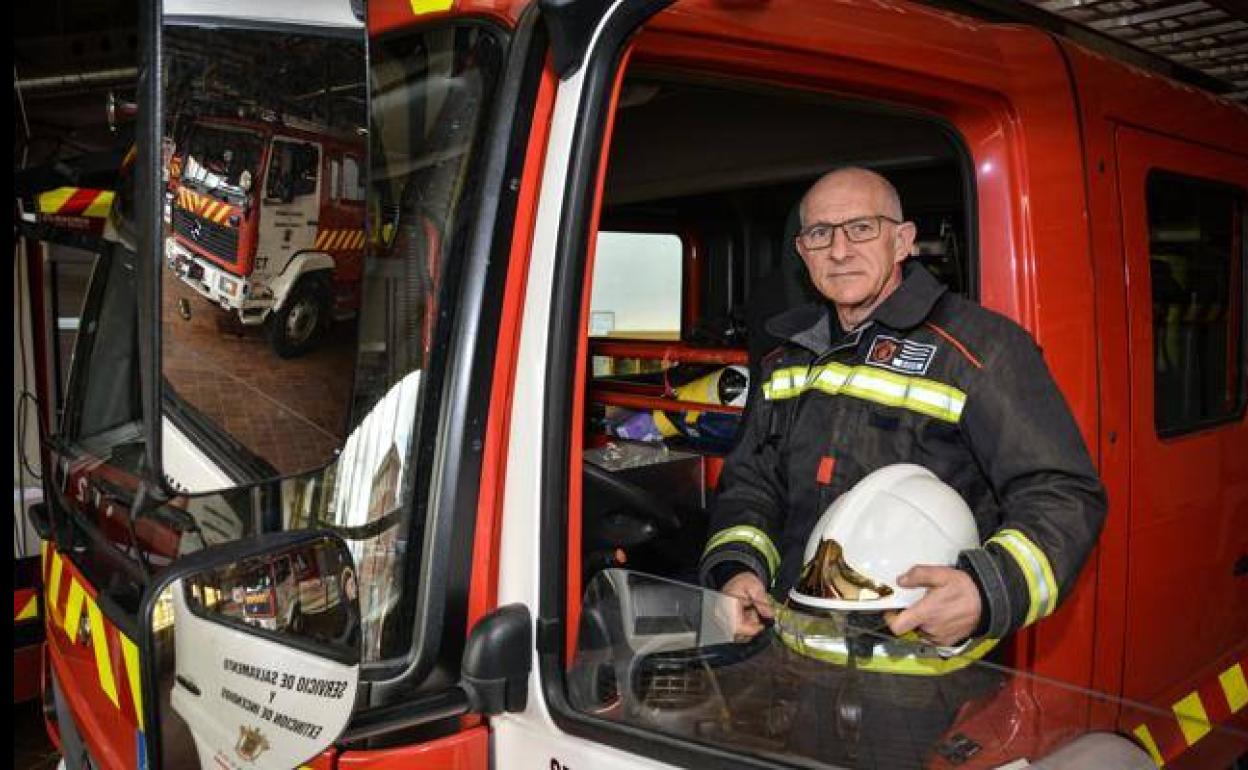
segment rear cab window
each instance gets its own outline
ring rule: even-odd
[[[595,258],[589,335],[594,338],[679,340],[681,331],[681,293],[683,282],[685,247],[679,235],[671,233],[603,230],[598,234]]]
[[[1227,184],[1158,170],[1149,173],[1146,183],[1154,339],[1155,428],[1161,436],[1174,436],[1234,419],[1242,413],[1245,399],[1244,328],[1244,241],[1245,191]]]

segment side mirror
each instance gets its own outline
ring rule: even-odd
[[[275,535],[208,549],[179,560],[146,591],[140,617],[149,767],[212,767],[291,768],[328,749],[345,728],[353,712],[359,684],[361,635],[357,577],[352,558],[341,538],[329,533],[305,531]]]
[[[468,695],[472,710],[487,715],[496,715],[506,712],[517,713],[526,708],[529,675],[531,671],[534,644],[531,619],[527,607],[521,604],[502,606],[481,619],[472,630],[466,644],[461,665],[462,686]]]

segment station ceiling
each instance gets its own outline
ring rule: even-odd
[[[106,122],[104,106],[110,91],[122,99],[133,98],[134,67],[137,61],[137,2],[130,0],[54,0],[36,3],[17,3],[14,9],[15,125],[17,161],[25,153],[29,163],[76,150],[97,150],[117,142]],[[1107,54],[1168,75],[1248,105],[1248,0],[927,0],[930,4],[991,20],[1027,23],[1041,26]]]
[[[1020,22],[1042,27],[1106,54],[1198,86],[1232,100],[1248,105],[1248,0],[933,0],[929,3],[992,20]]]

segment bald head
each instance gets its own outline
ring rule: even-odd
[[[902,284],[901,265],[910,253],[916,233],[914,224],[903,220],[899,197],[894,187],[879,174],[862,168],[851,167],[836,170],[820,178],[804,196],[800,206],[802,226],[796,245],[815,287],[834,305],[842,328],[848,331],[865,321],[878,305]]]
[[[811,201],[825,196],[842,194],[848,191],[869,195],[875,204],[876,212],[898,221],[903,221],[902,208],[900,198],[894,186],[880,174],[861,167],[844,167],[827,173],[814,184],[803,197],[799,209],[803,226],[809,223],[808,210]]]

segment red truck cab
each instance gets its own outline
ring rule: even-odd
[[[736,381],[772,346],[761,322],[779,309],[814,298],[792,246],[794,204],[819,175],[844,164],[878,169],[892,180],[919,235],[913,259],[956,291],[1017,322],[1038,342],[1108,491],[1109,511],[1097,548],[1055,612],[1008,638],[980,669],[998,684],[965,704],[935,744],[902,758],[921,767],[1002,767],[1050,756],[1057,767],[1084,761],[1219,768],[1248,749],[1246,510],[1248,502],[1244,285],[1248,115],[1240,106],[1112,60],[1033,27],[993,24],[911,2],[621,3],[377,2],[368,4],[370,116],[369,209],[390,212],[363,267],[348,432],[325,464],[246,485],[177,496],[161,486],[160,355],[134,356],[132,389],[99,382],[108,360],[86,367],[58,450],[87,473],[85,501],[127,457],[134,523],[160,518],[181,534],[173,550],[72,500],[65,469],[54,507],[79,540],[48,536],[49,650],[62,715],[95,763],[204,761],[239,767],[283,757],[321,767],[462,766],[639,767],[810,764],[772,708],[746,709],[719,689],[719,671],[758,660],[721,622],[733,600],[695,584],[711,503],[742,407]],[[244,564],[254,574],[328,541],[350,566],[340,635],[318,639],[282,622],[263,630],[193,606],[171,626],[152,623],[156,607],[194,581]],[[238,216],[239,238],[262,243],[268,192],[274,213],[292,205],[272,174],[279,135],[224,120],[213,130],[259,133],[252,198],[214,199],[194,180],[174,192],[173,232],[163,254],[206,296],[254,319],[282,312],[257,300],[260,249],[232,263],[180,231],[195,216]],[[304,664],[333,672],[334,698],[312,701],[268,684]],[[120,391],[148,394],[131,412],[125,442],[109,432]],[[854,743],[853,708],[828,715],[827,731]],[[81,643],[82,612],[109,641],[104,653]],[[780,666],[755,670],[758,688],[810,669]],[[325,141],[316,155],[320,191],[334,175]],[[220,292],[234,279],[251,282],[236,306]],[[124,348],[121,334],[92,340],[103,352]],[[325,251],[320,234],[290,259]],[[849,663],[855,688],[879,683]]]
[[[364,147],[358,139],[289,119],[282,121],[200,117],[184,132],[183,145],[172,158],[168,199],[170,233],[165,244],[165,260],[182,282],[247,325],[267,324],[270,340],[280,355],[294,356],[311,347],[332,319],[352,316],[358,307],[364,246]]]

